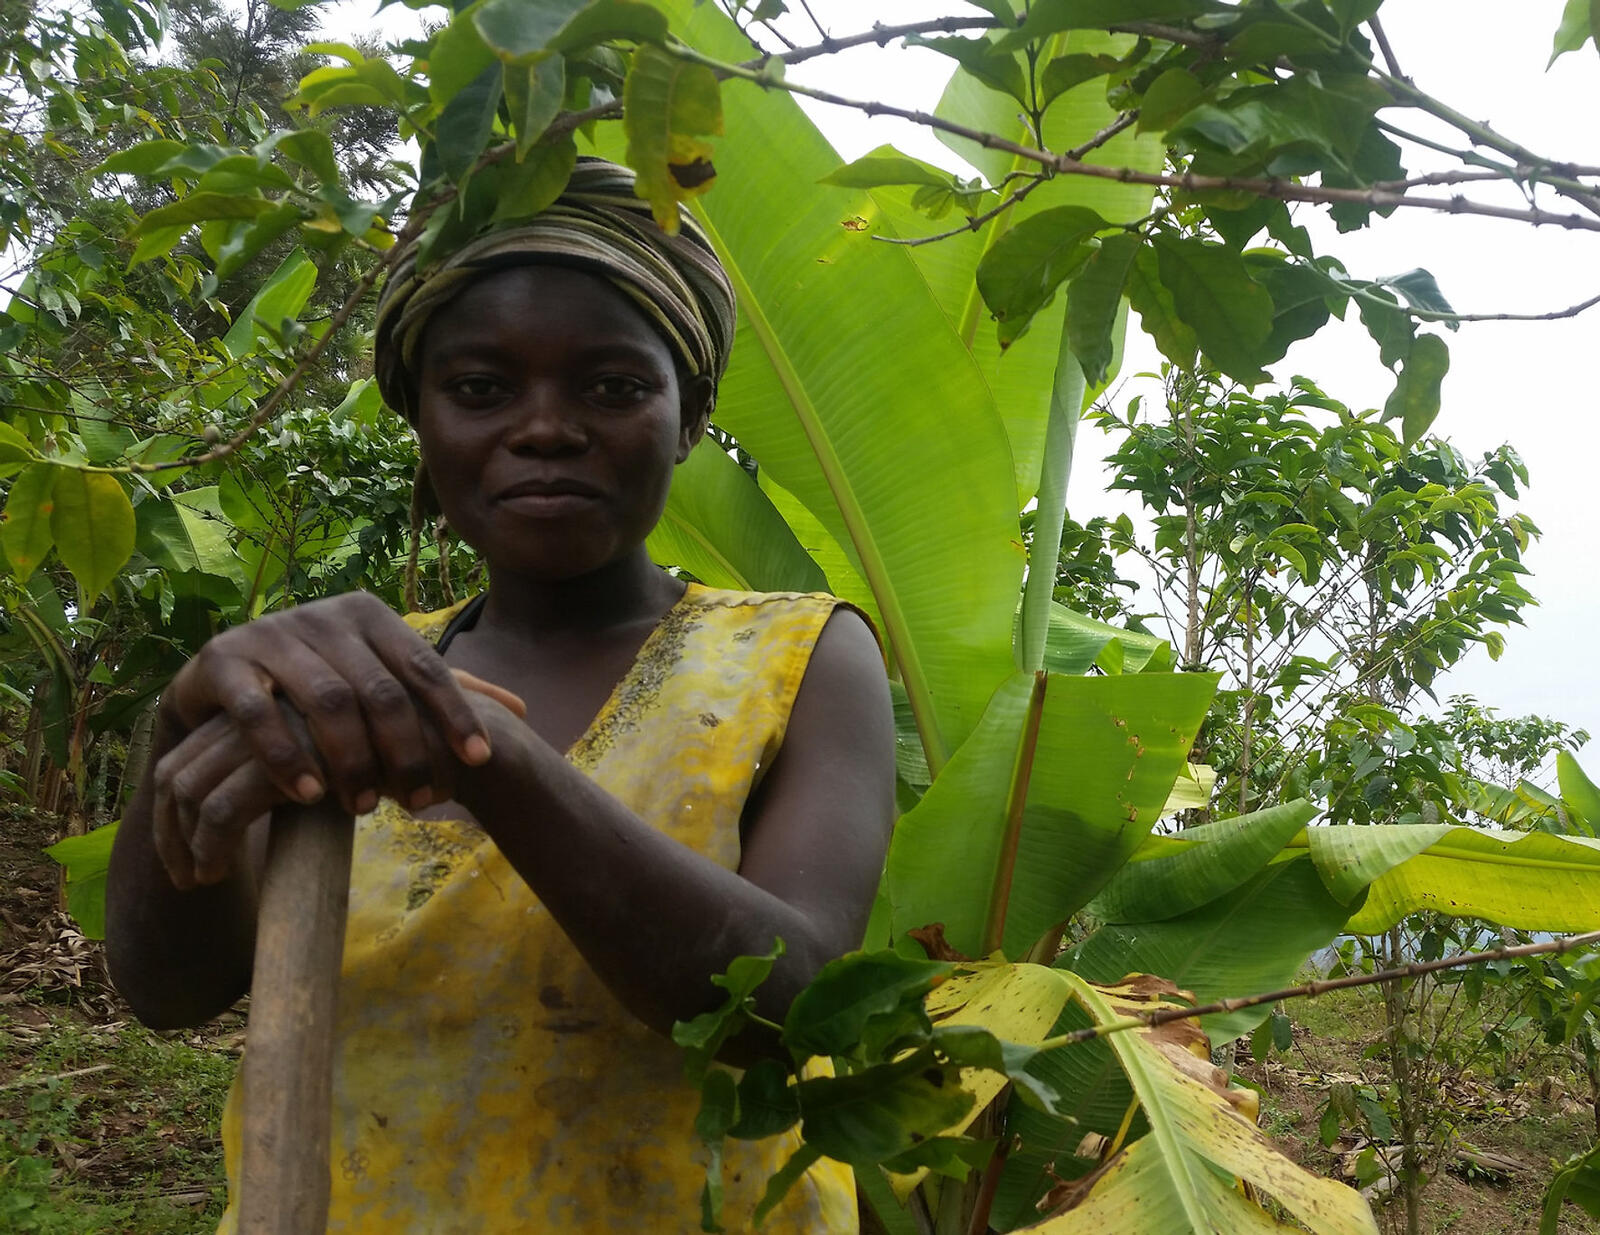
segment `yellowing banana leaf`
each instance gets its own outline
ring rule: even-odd
[[[675,471],[664,515],[646,542],[652,559],[661,564],[681,566],[709,586],[754,591],[825,591],[828,583],[820,567],[809,557],[770,500],[735,460],[707,437]]]
[[[1377,1229],[1367,1205],[1353,1189],[1309,1173],[1280,1153],[1241,1112],[1242,1102],[1227,1089],[1224,1074],[1210,1066],[1205,1038],[1191,1023],[1179,1021],[1153,1030],[1133,1030],[1109,1035],[1109,1046],[1132,1087],[1150,1132],[1109,1161],[1101,1172],[1065,1190],[1064,1207],[1026,1230],[1056,1235],[1115,1230],[1204,1235],[1220,1232],[1311,1230],[1319,1235],[1376,1235]],[[1101,989],[1067,973],[1075,999],[1100,1025],[1161,1005],[1144,984]],[[1270,1197],[1301,1226],[1280,1223],[1226,1179],[1235,1176]]]
[[[1023,810],[1001,946],[1007,956],[1023,956],[1042,935],[1087,903],[1138,846],[1165,803],[1213,691],[1215,678],[1198,674],[1146,674],[1086,678],[1047,674],[1032,759],[1023,759],[1033,676],[1016,673],[997,690],[981,723],[916,806],[899,820],[889,854],[886,877],[896,935],[939,920],[952,947],[970,956],[985,953],[984,929],[1005,840],[1007,801],[1021,801]]]
[[[739,293],[740,326],[732,367],[722,385],[717,418],[842,543],[851,545],[873,596],[932,763],[940,765],[976,724],[995,686],[1012,670],[1011,619],[1023,563],[1015,519],[1015,478],[1006,434],[986,381],[904,248],[857,242],[854,219],[874,211],[870,197],[818,184],[840,161],[788,94],[730,82],[739,99],[726,108],[726,139],[716,149],[717,187],[695,206]],[[717,56],[739,61],[750,54],[749,42],[714,6],[674,0],[662,5],[691,44]]]
[[[1072,992],[1050,968],[1031,964],[982,963],[945,981],[925,998],[926,1011],[936,1027],[967,1025],[981,1027],[1010,1043],[1036,1045],[1050,1034]],[[1008,1084],[1007,1076],[995,1071],[976,1067],[961,1069],[960,1083],[975,1099],[971,1110],[956,1124],[944,1130],[943,1135],[962,1135]],[[913,1174],[890,1176],[894,1195],[902,1202],[928,1173],[925,1168]]]
[[[1185,810],[1205,808],[1210,803],[1215,787],[1217,776],[1216,770],[1211,765],[1188,762],[1176,781],[1162,812],[1163,817]]]
[[[1381,932],[1411,912],[1426,909],[1454,916],[1471,916],[1526,930],[1578,932],[1600,928],[1600,840],[1536,832],[1523,834],[1442,824],[1345,826],[1308,829],[1304,841],[1329,892],[1348,905],[1365,889],[1367,898],[1345,927],[1357,935]]]

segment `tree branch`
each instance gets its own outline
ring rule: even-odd
[[[871,44],[883,47],[893,40],[911,35],[993,29],[1000,24],[993,18],[952,16],[891,26],[878,22],[868,31],[847,36],[827,37],[819,44],[793,48],[769,58],[791,65],[859,46]],[[742,68],[759,69],[764,62],[765,58],[742,62]]]
[[[1482,952],[1453,954],[1430,962],[1419,962],[1369,974],[1348,975],[1342,978],[1321,980],[1259,994],[1190,1007],[1160,1009],[1055,1036],[1038,1043],[1038,1051],[1085,1042],[1133,1029],[1150,1028],[1176,1021],[1243,1010],[1288,999],[1315,997],[1330,991],[1399,981],[1449,969],[1543,954],[1559,954],[1600,943],[1600,930],[1537,943]]]

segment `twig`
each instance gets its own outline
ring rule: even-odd
[[[109,1070],[112,1066],[109,1062],[49,1075],[19,1078],[0,1085],[0,1091],[41,1084],[46,1084],[65,1079],[93,1074]]]
[[[893,40],[911,35],[938,33],[954,33],[969,30],[994,29],[1000,24],[993,18],[953,16],[891,26],[876,22],[870,30],[849,36],[825,38],[823,43],[791,49],[771,57],[791,65],[858,46],[872,44],[883,47]],[[764,60],[743,61],[742,67],[759,70]]]
[[[800,0],[801,7],[821,37],[824,45],[828,45],[833,42],[828,32],[822,25],[811,8],[807,0]]]
[[[1482,952],[1453,954],[1430,962],[1419,962],[1370,974],[1350,975],[1342,978],[1321,980],[1251,996],[1221,1000],[1200,1006],[1163,1008],[1055,1036],[1039,1043],[1037,1049],[1044,1050],[1085,1042],[1130,1029],[1151,1028],[1176,1021],[1236,1011],[1293,998],[1315,997],[1330,991],[1398,981],[1448,969],[1542,954],[1557,954],[1600,943],[1600,931],[1591,931],[1544,942]]]
[[[979,230],[986,224],[1028,196],[1035,189],[1051,178],[1043,174],[1030,177],[1023,187],[1006,196],[998,205],[978,215],[968,217],[961,226],[941,232],[923,236],[906,238],[874,234],[873,238],[881,242],[911,247],[921,246]]]
[[[875,101],[854,99],[791,81],[777,79],[753,69],[716,60],[676,40],[668,48],[680,58],[705,65],[724,76],[746,80],[767,89],[778,88],[822,102],[859,111],[868,116],[891,116],[968,139],[986,148],[1004,151],[1064,174],[1183,189],[1190,192],[1237,191],[1280,200],[1325,204],[1349,203],[1374,207],[1409,207],[1508,219],[1575,230],[1600,230],[1600,218],[1491,205],[1457,196],[1444,198],[1392,193],[1381,190],[1311,186],[1284,180],[1142,172],[1136,169],[1092,164],[1030,146],[944,119],[934,114]],[[1521,161],[1543,163],[1535,155]]]
[[[1409,80],[1402,71],[1390,43],[1378,17],[1375,13],[1369,20],[1368,24],[1381,51],[1389,71],[1394,77]]]

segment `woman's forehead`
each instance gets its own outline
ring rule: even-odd
[[[581,270],[549,265],[519,265],[484,273],[431,317],[420,346],[423,364],[447,351],[498,346],[521,347],[531,341],[585,344],[586,348],[612,344],[648,352],[672,367],[673,352],[649,318],[608,280]]]

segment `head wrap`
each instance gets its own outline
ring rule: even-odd
[[[679,234],[669,237],[655,222],[649,205],[634,194],[634,172],[598,158],[580,158],[565,190],[547,209],[530,219],[488,232],[419,271],[415,243],[396,260],[378,304],[375,340],[375,373],[381,394],[389,406],[414,420],[422,336],[431,316],[486,273],[511,266],[546,264],[581,269],[606,280],[630,299],[661,334],[689,374],[719,380],[727,366],[735,326],[735,293],[704,232],[689,213],[681,210]]]

